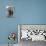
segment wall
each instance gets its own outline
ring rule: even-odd
[[[3,43],[8,43],[8,41],[7,37],[9,33],[9,32],[13,31],[11,32],[17,32],[15,33],[19,32],[17,30],[17,24],[46,24],[46,0],[13,0],[14,3],[13,3],[15,7],[15,13],[13,18],[7,18],[5,12],[6,11],[5,7],[8,3],[8,0],[0,0],[0,44]],[[17,43],[17,40],[16,41]]]

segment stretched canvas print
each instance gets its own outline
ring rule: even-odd
[[[46,46],[46,0],[0,0],[0,46]]]

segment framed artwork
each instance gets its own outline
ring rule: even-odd
[[[19,35],[18,35],[20,40],[18,41],[23,40],[25,39],[25,40],[38,41],[46,41],[46,25],[35,25],[27,24],[29,25],[25,24],[22,24],[18,25],[18,31]]]

